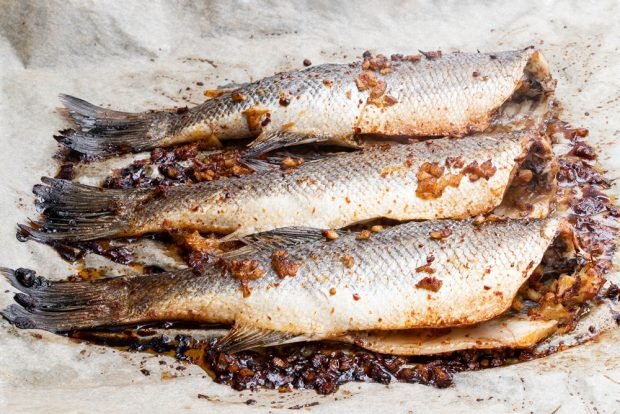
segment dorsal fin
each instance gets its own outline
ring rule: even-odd
[[[317,135],[310,135],[287,131],[265,131],[258,136],[255,140],[248,145],[248,151],[245,156],[248,158],[253,158],[273,150],[280,148],[310,143],[323,142],[329,140],[329,136]]]
[[[221,255],[226,258],[231,258],[263,252],[269,252],[281,249],[287,249],[301,245],[318,241],[325,239],[324,230],[306,227],[287,227],[247,236],[238,239],[246,245],[233,251]],[[339,235],[345,234],[343,231],[334,231]]]
[[[253,157],[254,152],[248,152],[241,160],[243,164],[254,171],[259,173],[272,171],[280,169],[287,158],[294,159],[302,159],[303,161],[299,166],[305,165],[316,162],[342,154],[345,154],[349,152],[343,151],[324,153],[294,154],[287,151],[279,151],[264,159],[258,159]]]

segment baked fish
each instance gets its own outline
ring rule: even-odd
[[[75,97],[61,94],[61,100],[77,126],[76,130],[61,131],[58,141],[83,154],[94,156],[132,152],[194,141],[216,142],[244,138],[255,138],[251,145],[250,157],[278,148],[312,142],[320,142],[351,147],[359,145],[355,137],[360,135],[459,136],[482,131],[488,126],[496,110],[514,94],[525,95],[545,93],[553,90],[555,86],[542,53],[532,47],[521,50],[492,53],[447,53],[435,52],[409,56],[393,55],[390,60],[381,55],[374,57],[366,53],[363,61],[350,64],[326,64],[298,71],[282,73],[231,90],[186,111],[155,111],[140,113],[119,112],[96,106]]]
[[[246,247],[225,256],[199,273],[189,269],[146,276],[133,276],[102,279],[90,282],[52,282],[24,269],[2,271],[12,285],[21,291],[15,297],[16,303],[2,311],[5,318],[22,328],[40,328],[55,332],[96,327],[164,321],[184,321],[235,324],[235,328],[220,342],[223,349],[236,350],[298,341],[337,338],[355,331],[455,327],[483,322],[498,316],[509,308],[520,287],[532,273],[554,239],[567,230],[562,219],[516,220],[479,222],[470,220],[409,222],[373,234],[339,232],[336,240],[326,241],[319,229],[281,229],[262,235],[254,235]]]
[[[230,234],[235,237],[291,226],[322,228],[337,228],[381,217],[399,220],[452,218],[464,218],[490,211],[500,203],[520,164],[532,159],[536,162],[549,162],[552,156],[548,142],[535,131],[527,130],[521,132],[467,137],[457,140],[447,138],[412,144],[384,144],[303,164],[296,168],[283,171],[278,168],[245,176],[210,182],[153,189],[102,189],[56,179],[44,179],[45,185],[35,186],[34,192],[39,196],[39,208],[44,210],[44,220],[38,229],[21,226],[23,232],[36,239],[80,241],[102,238],[132,236],[174,229],[189,229]]]

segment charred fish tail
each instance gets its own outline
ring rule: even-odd
[[[34,270],[0,268],[0,272],[18,292],[14,297],[15,303],[0,312],[2,316],[17,327],[27,329],[43,329],[52,332],[57,332],[167,320],[182,320],[186,315],[181,304],[179,313],[166,307],[168,303],[175,302],[175,298],[187,297],[188,292],[197,290],[196,276],[191,269],[158,274],[151,277],[135,276],[109,277],[92,281],[51,281],[35,274]]]
[[[61,94],[60,99],[65,108],[68,115],[76,124],[77,129],[62,130],[55,138],[60,143],[88,157],[93,157],[113,155],[122,153],[143,151],[156,147],[162,138],[166,136],[173,123],[173,119],[176,114],[170,112],[130,113],[111,110],[94,105],[83,100],[72,96]]]
[[[42,177],[43,185],[37,185],[32,189],[38,199],[36,203],[38,210],[43,212],[44,220],[32,227],[24,225],[18,225],[23,235],[32,239],[44,242],[55,240],[82,241],[117,235],[128,225],[129,216],[135,207],[136,196],[146,192],[142,190],[126,190],[104,189],[71,182],[66,180]]]
[[[123,297],[118,289],[110,289],[110,285],[103,280],[94,282],[53,282],[35,274],[33,270],[21,268],[14,270],[6,268],[0,268],[0,272],[19,292],[13,297],[16,303],[11,305],[0,312],[4,318],[19,328],[32,329],[42,329],[54,332],[68,331],[75,329],[113,324],[122,317],[123,309]]]

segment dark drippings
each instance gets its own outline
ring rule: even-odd
[[[189,184],[251,174],[253,171],[241,162],[242,151],[238,149],[230,149],[204,154],[200,152],[198,144],[189,144],[171,148],[157,148],[151,151],[150,158],[135,161],[129,166],[116,171],[110,176],[105,179],[104,187],[120,189],[129,188],[150,188],[180,184]]]
[[[305,343],[274,347],[253,351],[246,351],[233,354],[218,352],[216,338],[198,341],[187,335],[168,336],[163,334],[145,338],[136,330],[114,331],[89,331],[74,332],[69,335],[75,338],[134,352],[145,352],[173,357],[178,360],[201,366],[216,382],[226,384],[237,390],[264,388],[286,391],[294,389],[312,389],[321,394],[329,394],[337,390],[339,385],[353,381],[373,382],[385,384],[396,382],[418,383],[443,388],[453,385],[453,373],[503,366],[529,360],[535,357],[531,350],[500,349],[489,351],[461,351],[441,356],[407,357],[377,354],[351,346],[332,343]]]

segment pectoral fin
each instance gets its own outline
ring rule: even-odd
[[[273,346],[309,340],[310,338],[306,336],[278,331],[255,328],[247,325],[240,324],[233,327],[227,335],[218,341],[217,346],[220,351],[233,353],[255,348]]]

